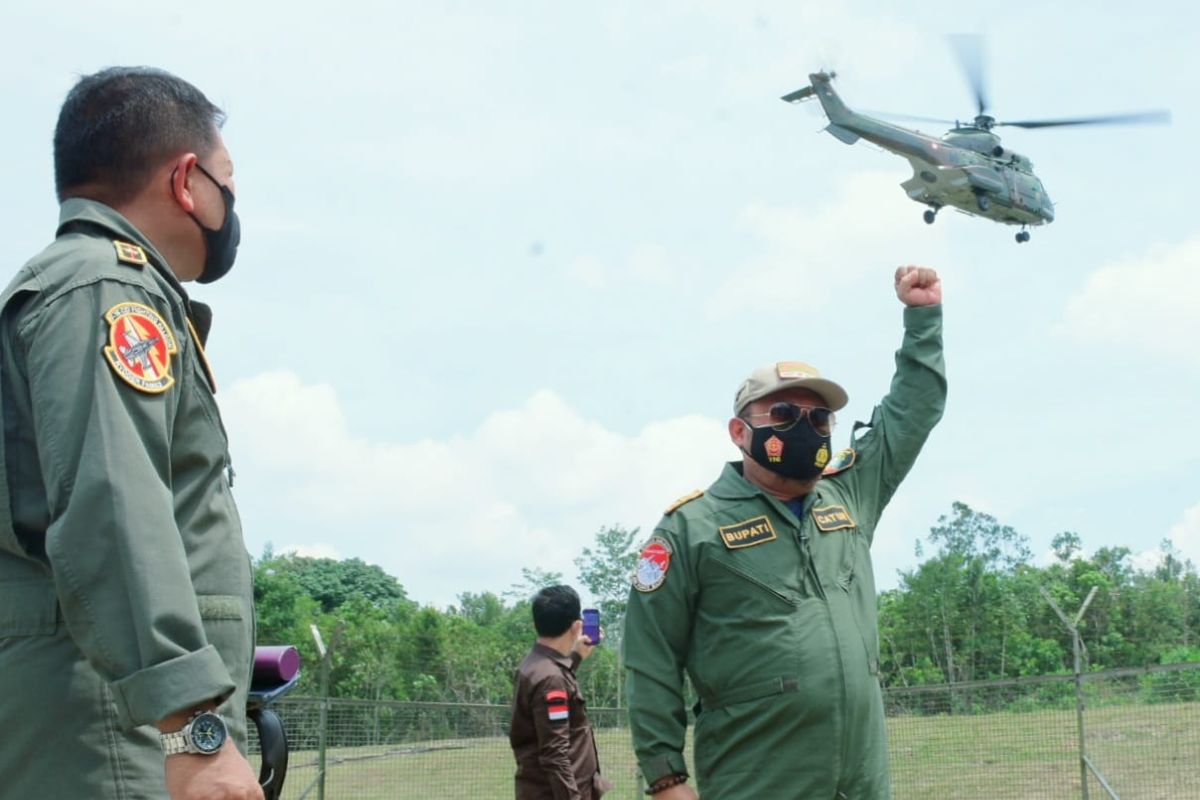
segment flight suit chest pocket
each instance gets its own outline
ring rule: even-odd
[[[861,535],[857,523],[848,507],[844,504],[835,502],[816,503],[809,513],[806,523],[816,530],[810,538],[814,564],[823,585],[827,587],[834,585],[847,590],[854,576]]]
[[[54,635],[57,627],[57,597],[52,582],[39,580],[0,581],[0,638],[23,636]]]
[[[794,606],[799,602],[799,593],[780,585],[778,581],[731,559],[718,557],[710,560],[711,566],[705,584],[705,591],[717,602],[725,604],[730,612],[742,611],[753,615],[758,607],[763,606],[775,611]]]

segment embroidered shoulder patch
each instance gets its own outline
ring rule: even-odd
[[[822,474],[828,476],[837,474],[848,469],[855,463],[856,455],[856,451],[852,448],[845,448],[838,452],[824,469]]]
[[[633,585],[636,590],[643,592],[652,592],[661,586],[665,580],[669,568],[672,552],[670,544],[659,536],[653,536],[642,549],[633,577]]]
[[[171,373],[171,356],[177,352],[175,339],[169,327],[155,310],[140,303],[126,302],[112,307],[103,316],[110,326],[109,345],[104,348],[104,354],[118,376],[134,388],[147,393],[159,394],[170,388],[175,381]]]
[[[838,505],[813,508],[812,513],[818,529],[823,532],[830,532],[842,529],[856,528],[856,524],[852,519],[844,506]]]
[[[552,690],[545,693],[545,697],[549,720],[553,722],[562,722],[569,720],[569,710],[567,694],[565,690]]]
[[[665,510],[664,515],[669,515],[684,505],[703,496],[704,492],[701,490],[696,490],[679,498]]]
[[[770,521],[766,516],[760,516],[732,525],[719,527],[719,533],[725,547],[729,549],[737,549],[751,546],[774,540],[777,538]]]
[[[143,248],[134,244],[114,239],[113,244],[115,248],[118,261],[128,264],[139,266],[143,266],[148,264],[148,258]]]

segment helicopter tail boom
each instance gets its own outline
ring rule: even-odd
[[[826,115],[833,126],[838,126],[850,121],[855,117],[854,113],[847,108],[832,86],[832,81],[836,73],[819,72],[808,75],[812,84],[781,97],[784,101],[795,104],[805,101],[813,97],[817,97]]]

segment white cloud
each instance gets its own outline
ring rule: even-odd
[[[1168,536],[1173,543],[1185,557],[1200,565],[1200,502],[1185,511],[1182,520],[1170,529]]]
[[[651,423],[629,436],[585,418],[551,391],[538,390],[521,407],[493,412],[472,432],[442,440],[379,443],[354,434],[332,387],[306,384],[290,372],[269,372],[235,383],[223,397],[223,410],[238,454],[240,494],[250,546],[269,540],[335,542],[333,552],[374,562],[398,577],[415,599],[450,603],[458,592],[483,588],[503,589],[520,578],[520,567],[537,566],[575,576],[574,558],[603,524],[650,527],[673,498],[709,483],[732,452],[721,421],[694,415]]]
[[[607,284],[611,269],[598,259],[591,256],[582,256],[568,264],[567,273],[570,278],[589,288],[602,288]]]
[[[1175,547],[1184,559],[1190,560],[1195,564],[1200,565],[1200,502],[1183,512],[1182,518],[1168,530],[1166,537]],[[1163,563],[1163,553],[1158,545],[1130,555],[1130,562],[1136,569],[1146,572],[1153,571]]]
[[[765,252],[741,265],[717,292],[710,304],[710,312],[721,313],[752,307],[761,301],[764,289],[770,291],[773,302],[791,302],[809,306],[829,300],[858,277],[883,265],[894,266],[899,254],[934,253],[927,263],[940,263],[943,235],[938,228],[918,224],[917,206],[910,202],[898,184],[909,176],[905,167],[897,171],[856,173],[843,180],[837,195],[817,208],[777,207],[757,202],[744,210],[740,224],[763,243]],[[849,246],[847,236],[852,236],[853,246]]]
[[[337,548],[326,543],[318,542],[310,544],[289,544],[279,548],[275,552],[279,554],[289,554],[300,557],[308,558],[342,560],[343,556]]]
[[[1164,358],[1183,358],[1194,364],[1200,364],[1200,316],[1195,309],[1195,298],[1200,295],[1200,236],[1171,247],[1156,247],[1141,257],[1104,266],[1090,276],[1082,290],[1070,299],[1065,311],[1063,329],[1070,336],[1082,340],[1142,350]]]
[[[606,262],[592,256],[582,256],[572,261],[567,268],[567,273],[570,278],[590,288],[601,288],[611,284],[633,283],[661,285],[668,284],[680,271],[671,261],[665,248],[657,245],[644,245],[635,248],[624,262]]]
[[[1153,572],[1162,562],[1162,551],[1156,548],[1146,550],[1132,554],[1129,558],[1130,562],[1134,569],[1140,572]]]

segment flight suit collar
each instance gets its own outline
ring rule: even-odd
[[[725,466],[717,481],[710,487],[709,493],[721,499],[733,500],[748,499],[760,495],[769,499],[776,499],[767,493],[744,477],[742,462],[728,462]],[[817,495],[819,491],[819,484],[807,496]]]
[[[196,330],[201,346],[205,346],[212,323],[212,310],[206,304],[191,300],[186,291],[163,257],[148,238],[131,222],[116,210],[100,202],[83,198],[69,198],[61,203],[59,225],[55,236],[60,236],[80,227],[98,227],[124,241],[140,246],[146,253],[151,266],[171,287],[181,299]]]
[[[156,271],[184,301],[185,307],[190,306],[187,293],[161,254],[150,241],[135,225],[113,208],[97,201],[84,198],[69,198],[61,203],[59,225],[55,235],[59,236],[81,227],[99,227],[119,239],[140,246],[145,250],[150,263]]]
[[[708,493],[720,499],[733,500],[748,499],[763,493],[759,487],[745,479],[742,470],[742,462],[727,462],[716,482],[709,488]]]
[[[743,462],[728,462],[715,483],[709,488],[708,493],[718,499],[735,501],[759,498],[771,506],[780,516],[799,525],[800,521],[787,505],[749,481],[743,476]],[[815,502],[819,502],[821,497],[821,489],[819,481],[817,485],[805,498],[805,510],[811,508]]]

